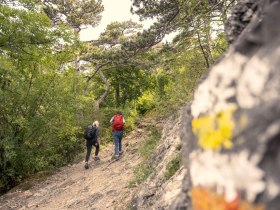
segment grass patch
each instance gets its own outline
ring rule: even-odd
[[[128,203],[125,209],[126,210],[133,210],[133,205],[130,201],[130,203]]]
[[[179,151],[182,149],[182,144],[177,144],[175,147],[176,150]]]
[[[152,172],[154,168],[150,161],[149,160],[151,156],[155,150],[158,143],[161,137],[161,132],[155,127],[149,127],[148,129],[148,133],[149,133],[148,137],[140,148],[140,152],[142,159],[143,159],[141,163],[135,167],[134,172],[134,180],[130,181],[128,185],[128,187],[135,187],[147,179],[148,177]]]
[[[144,161],[139,164],[139,166],[138,164],[134,170],[134,180],[130,181],[128,185],[128,187],[135,187],[141,183],[146,180],[153,170],[153,167],[150,165],[145,161]]]
[[[148,129],[149,135],[147,139],[146,139],[144,143],[140,148],[140,153],[143,159],[147,160],[149,157],[154,151],[157,145],[157,144],[161,137],[161,133],[160,132],[157,128],[153,127],[149,127]]]
[[[166,171],[164,175],[164,176],[167,180],[171,178],[178,170],[181,167],[182,163],[182,157],[183,156],[179,155],[176,157],[167,164]]]

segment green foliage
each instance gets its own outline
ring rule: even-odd
[[[83,25],[88,25],[95,26],[100,21],[101,17],[101,13],[104,9],[103,5],[101,0],[82,0],[84,1],[76,0],[59,1],[55,0],[41,0],[45,14],[56,24],[54,25],[67,24],[72,28],[79,31]]]
[[[110,82],[111,86],[111,92],[104,103],[104,106],[121,107],[123,108],[129,105],[132,101],[137,100],[137,98],[143,94],[143,92],[149,88],[149,74],[140,68],[136,68],[132,67],[131,68],[125,67],[121,68],[113,69],[105,73],[106,76]]]
[[[120,22],[113,22],[108,25],[105,31],[106,32],[101,33],[99,40],[99,44],[104,44],[112,46],[114,46],[118,44],[120,44],[128,40],[134,39],[132,38],[135,37],[136,32],[140,30],[142,26],[142,25],[136,23],[131,20],[128,21]]]
[[[183,156],[179,155],[176,157],[167,164],[166,170],[164,174],[164,176],[167,180],[171,178],[178,170],[181,167],[182,163],[182,157]]]
[[[143,114],[149,110],[153,109],[154,107],[155,109],[155,102],[153,93],[150,91],[146,91],[142,96],[138,98],[137,105],[137,109],[141,115],[142,114]]]
[[[152,83],[147,91],[148,94],[145,94],[138,98],[137,109],[142,113],[149,112],[159,117],[163,117],[171,115],[183,105],[192,100],[195,87],[197,82],[208,67],[205,64],[203,55],[195,43],[185,43],[176,49],[176,54],[171,46],[164,46],[159,54],[161,63],[151,76]],[[225,38],[223,34],[219,34],[213,42],[218,47],[213,50],[213,54],[216,60],[223,53],[226,47],[225,42]]]
[[[22,9],[1,5],[0,9],[1,17],[0,62],[0,92],[1,96],[0,107],[0,194],[11,187],[27,176],[41,170],[51,169],[64,164],[73,160],[76,154],[82,150],[81,141],[77,139],[77,135],[81,130],[77,116],[80,110],[79,103],[80,96],[82,92],[83,80],[72,68],[68,69],[65,64],[75,56],[69,52],[72,52],[70,42],[75,41],[73,36],[65,28],[57,29],[51,28],[51,22],[43,12],[32,8],[33,4],[28,4],[29,10]],[[59,53],[56,52],[56,48],[63,39],[65,42],[64,49]]]
[[[0,104],[1,108],[2,120],[0,133],[1,135],[1,143],[0,147],[3,152],[1,162],[1,177],[5,180],[14,180],[19,181],[21,177],[37,171],[49,169],[70,162],[81,149],[81,142],[77,140],[76,135],[80,129],[76,121],[76,114],[78,110],[75,93],[69,84],[75,75],[55,74],[32,76],[32,85],[30,80],[24,80],[21,76],[19,84],[15,77],[10,84],[11,90],[16,90],[16,94],[4,89],[2,92],[4,97],[2,103]]]
[[[133,109],[131,110],[130,111],[128,117],[126,119],[126,129],[128,132],[134,130],[136,128],[136,124],[139,124],[141,119],[138,112],[136,111],[138,110]]]

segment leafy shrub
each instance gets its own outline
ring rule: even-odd
[[[166,179],[169,179],[175,174],[182,164],[182,156],[180,155],[176,157],[167,164],[166,171],[164,175]]]
[[[138,112],[141,114],[145,114],[147,111],[152,109],[155,108],[156,103],[155,102],[153,93],[150,91],[146,91],[139,99],[138,97],[137,108]]]

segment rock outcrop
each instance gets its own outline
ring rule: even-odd
[[[192,104],[185,109],[181,129],[181,138],[184,144],[184,163],[190,174],[191,179],[186,176],[181,193],[173,204],[173,209],[209,209],[213,210],[220,209],[259,209],[276,210],[280,209],[280,81],[280,0],[264,0],[262,1],[239,1],[229,24],[229,40],[235,41],[222,60],[213,66],[197,87]]]
[[[180,127],[181,123],[181,117],[182,111],[179,112],[179,117],[172,116],[162,125],[163,129],[161,138],[154,154],[150,159],[151,163],[154,167],[153,171],[146,181],[140,185],[134,194],[132,201],[131,207],[138,210],[143,209],[169,209],[172,204],[177,197],[181,190],[183,178],[185,177],[186,172],[185,168],[181,166],[177,172],[171,177],[166,177],[166,173],[168,170],[168,164],[172,161],[176,159],[181,158],[181,146],[179,132]]]

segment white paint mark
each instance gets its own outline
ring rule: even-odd
[[[269,67],[268,62],[263,59],[258,58],[260,57],[255,56],[247,63],[242,74],[240,75],[240,79],[238,80],[237,91],[237,98],[238,102],[242,108],[251,108],[256,105],[259,101],[259,97],[261,94],[263,90],[265,83],[266,82],[270,71],[269,72]]]
[[[192,179],[193,185],[196,186],[212,187],[216,188],[219,194],[225,194],[225,198],[229,202],[233,200],[237,197],[239,191],[244,191],[246,194],[246,199],[252,203],[256,197],[258,193],[262,192],[265,188],[265,184],[263,180],[262,180],[264,173],[262,170],[257,167],[257,162],[254,162],[248,158],[248,152],[249,151],[245,150],[237,154],[228,155],[216,153],[212,151],[193,152],[190,157],[191,159],[190,171]]]
[[[223,109],[227,107],[229,104],[226,100],[231,97],[236,95],[236,91],[235,87],[232,87],[232,83],[237,81],[240,74],[241,67],[245,62],[247,58],[245,56],[236,53],[226,58],[216,66],[212,70],[209,74],[208,78],[200,84],[198,88],[195,93],[193,102],[191,107],[192,115],[196,118],[201,114],[207,113],[210,114],[214,114]]]

